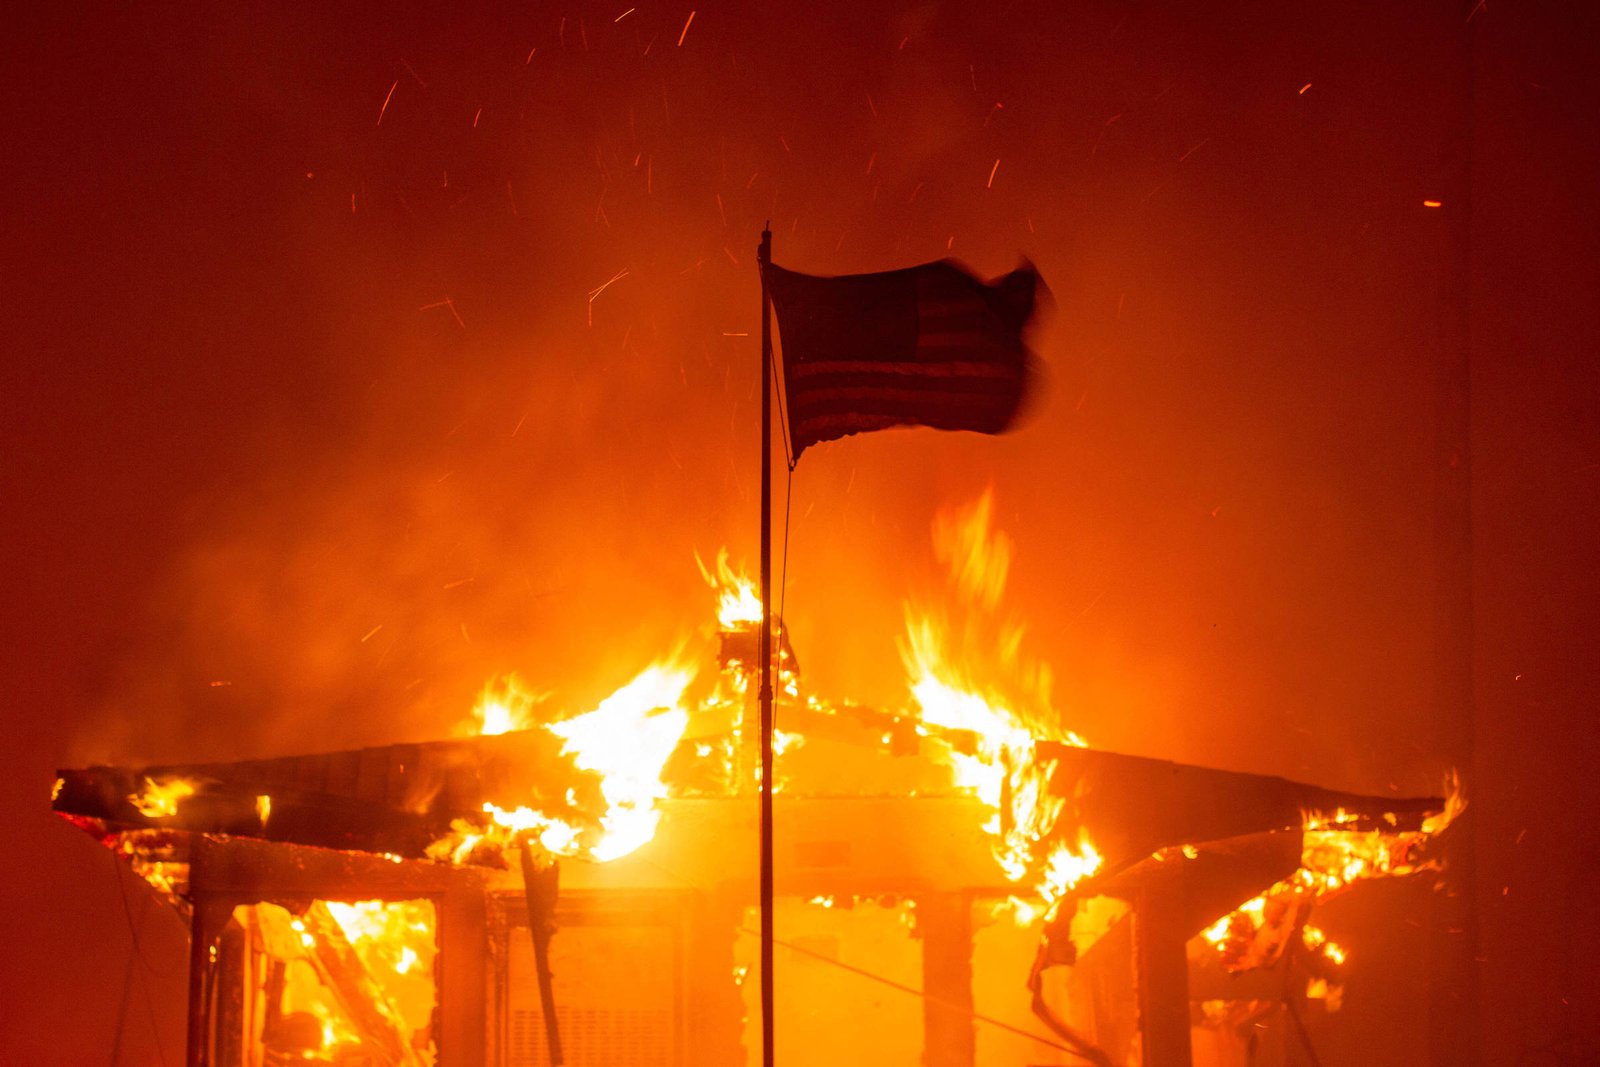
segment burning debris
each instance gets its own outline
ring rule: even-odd
[[[1012,550],[987,495],[935,524],[935,549],[949,576],[949,596],[939,608],[909,608],[902,650],[911,705],[895,711],[832,703],[807,690],[781,626],[775,628],[779,731],[775,782],[797,843],[782,892],[829,914],[876,902],[910,924],[929,952],[954,937],[919,989],[941,1013],[955,1003],[954,1043],[929,1064],[975,1063],[974,1018],[1101,1063],[1125,1063],[1141,1047],[1149,1064],[1188,1050],[1190,962],[1234,973],[1300,966],[1304,995],[1336,1008],[1347,952],[1308,920],[1317,903],[1359,881],[1428,869],[1428,842],[1459,809],[1459,799],[1380,800],[1291,782],[1096,751],[1060,723],[1046,668],[1024,655],[1022,628],[1001,611]],[[192,916],[202,956],[196,1005],[221,1063],[342,1062],[357,1048],[370,1062],[410,1067],[435,1063],[437,1027],[473,1030],[437,980],[442,892],[467,919],[462,939],[481,960],[488,915],[481,900],[516,885],[514,851],[541,870],[568,859],[579,887],[667,884],[739,901],[749,890],[724,857],[707,864],[707,842],[749,832],[745,802],[759,783],[750,718],[759,599],[722,553],[701,570],[717,599],[718,670],[702,672],[680,652],[648,666],[589,711],[550,715],[545,698],[510,676],[489,684],[471,715],[471,736],[422,744],[227,764],[62,771],[53,807],[127,858],[133,869]],[[974,914],[1033,931],[1032,1006],[1050,1036],[980,1015],[972,1002]],[[1165,983],[1177,1000],[1115,1011],[1045,982],[1048,971],[1095,972],[1119,944],[1136,956],[1141,996]],[[727,1032],[683,1063],[743,1062]],[[1208,999],[1201,1025],[1233,1027],[1257,1016]],[[723,969],[722,1013],[737,1023],[740,986]],[[466,1062],[535,1063],[483,1048]],[[606,868],[630,868],[622,883],[596,873]],[[217,990],[229,989],[235,1009],[217,1007]],[[656,872],[696,869],[686,881]]]

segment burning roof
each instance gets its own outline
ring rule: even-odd
[[[774,643],[779,699],[775,792],[827,831],[808,839],[804,818],[780,876],[790,893],[912,892],[937,886],[1003,902],[1021,926],[1043,925],[1033,980],[1036,1012],[1069,1044],[1078,1039],[1040,1001],[1039,973],[1078,958],[1072,929],[1082,901],[1099,896],[1134,902],[1177,885],[1179,903],[1165,909],[1169,944],[1203,935],[1229,971],[1272,965],[1292,942],[1315,954],[1326,986],[1343,951],[1304,920],[1316,900],[1362,878],[1409,873],[1427,867],[1426,842],[1457,811],[1457,797],[1370,797],[1287,780],[1095,750],[1064,726],[1050,699],[1049,671],[1021,655],[1021,628],[998,612],[1011,552],[987,496],[935,523],[935,551],[950,573],[951,606],[908,611],[902,650],[912,707],[888,711],[829,701],[807,691],[780,621]],[[512,850],[604,864],[649,846],[650,866],[664,872],[674,851],[702,857],[752,829],[758,774],[752,751],[754,627],[749,586],[721,557],[700,569],[720,601],[717,670],[702,670],[678,652],[652,664],[586,712],[554,717],[513,677],[491,683],[472,716],[473,737],[226,763],[84,768],[61,771],[52,807],[125,855],[139,873],[180,902],[187,896],[190,852],[255,841],[462,866],[508,867]],[[703,881],[736,880],[714,863],[679,861]]]
[[[52,809],[98,834],[183,831],[424,859],[456,821],[482,819],[486,805],[504,811],[527,805],[530,792],[581,822],[582,800],[600,802],[599,796],[580,797],[575,786],[541,790],[539,767],[560,774],[558,753],[542,729],[248,762],[63,769]],[[1261,833],[1331,825],[1307,813],[1326,813],[1340,832],[1418,833],[1447,806],[1444,798],[1380,798],[1330,790],[1277,777],[1231,772],[1046,742],[1037,746],[1049,796],[1064,804],[1053,837],[1075,844],[1081,835],[1093,841],[1109,876],[1170,847],[1193,846]]]

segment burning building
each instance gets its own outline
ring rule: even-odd
[[[61,771],[53,807],[120,855],[190,920],[188,1064],[239,1067],[289,1063],[372,1064],[386,1067],[670,1064],[732,1067],[753,1057],[756,896],[751,872],[759,779],[750,727],[759,600],[722,557],[704,572],[719,596],[716,669],[701,671],[683,655],[654,663],[588,712],[536,722],[536,700],[512,678],[487,689],[466,737],[278,759]],[[776,779],[779,1058],[796,1066],[860,1059],[959,1067],[981,1064],[1239,1064],[1283,1061],[1254,1037],[1256,1022],[1274,1018],[1280,1042],[1303,1033],[1302,1012],[1337,1010],[1345,952],[1309,921],[1317,901],[1365,878],[1412,873],[1429,865],[1428,842],[1454,815],[1456,798],[1375,798],[1288,781],[1094,750],[1048,715],[1047,689],[1001,641],[1011,679],[983,679],[977,639],[934,615],[911,614],[903,648],[913,706],[895,711],[831,702],[809,692],[781,626],[776,644],[779,720]],[[979,615],[1002,594],[1008,548],[992,530],[987,497],[934,530],[959,600]]]

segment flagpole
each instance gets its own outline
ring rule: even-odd
[[[773,891],[773,688],[771,674],[771,484],[772,386],[771,302],[766,270],[771,258],[771,228],[764,228],[758,253],[761,281],[761,396],[760,540],[759,549],[762,608],[758,647],[760,738],[761,744],[759,898],[761,917],[761,963],[762,1067],[775,1067],[773,944],[774,940]]]

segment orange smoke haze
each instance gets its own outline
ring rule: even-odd
[[[695,559],[756,571],[758,234],[770,219],[777,263],[818,274],[892,268],[952,255],[990,276],[1029,256],[1054,293],[1033,341],[1046,373],[1028,419],[1004,438],[906,429],[809,449],[776,522],[787,630],[809,687],[838,700],[907,707],[903,603],[948,608],[945,569],[929,539],[939,510],[992,492],[993,525],[1011,539],[1004,602],[1068,727],[1100,747],[1380,794],[1425,794],[1460,762],[1481,847],[1485,1003],[1499,1012],[1492,1061],[1513,1062],[1522,1034],[1561,1048],[1597,1001],[1579,905],[1590,859],[1549,813],[1592,809],[1594,585],[1595,197],[1593,14],[1581,5],[821,3],[679,7],[495,5],[421,12],[399,5],[47,6],[17,18],[10,109],[4,522],[6,706],[16,741],[4,779],[17,850],[52,875],[20,880],[6,911],[42,918],[19,935],[13,984],[51,992],[16,1010],[33,1025],[0,1035],[0,1061],[42,1063],[58,1035],[83,1035],[68,1062],[102,1059],[125,1015],[129,1062],[155,1062],[151,1033],[181,1036],[181,988],[146,1013],[144,969],[119,1005],[129,921],[182,969],[179,935],[122,904],[99,855],[43,811],[55,766],[244,758],[448,736],[490,680],[515,672],[554,720],[582,712],[673,650],[710,663],[716,603]],[[1388,950],[1341,1062],[1360,1062],[1361,1035],[1400,1032],[1393,1063],[1422,1062],[1427,1013],[1410,1013],[1436,902],[1392,886],[1384,904],[1429,917]],[[1387,934],[1353,935],[1325,915],[1327,937],[1364,962]],[[80,1004],[56,992],[86,973],[108,975]]]
[[[1353,789],[1430,789],[1446,767],[1430,725],[1432,350],[1425,336],[1445,225],[1408,190],[1450,114],[1424,111],[1382,136],[1391,157],[1373,189],[1347,188],[1337,116],[1357,123],[1384,95],[1299,94],[1305,65],[1265,60],[1225,90],[1202,79],[1200,57],[1177,54],[1120,86],[994,38],[953,10],[853,18],[838,11],[758,52],[773,15],[704,10],[681,48],[668,48],[682,14],[640,10],[623,20],[459,21],[427,40],[361,38],[314,105],[286,88],[324,69],[306,58],[270,71],[242,25],[215,44],[279,147],[251,165],[276,168],[278,214],[209,298],[211,338],[179,379],[242,373],[222,433],[228,462],[186,486],[181,519],[149,568],[143,608],[118,635],[98,703],[63,760],[241,757],[446,734],[487,679],[513,670],[567,711],[591,706],[633,667],[704,631],[705,591],[694,564],[722,547],[754,571],[757,285],[752,255],[761,223],[771,218],[778,262],[819,273],[875,269],[954,254],[990,274],[1031,256],[1056,296],[1034,339],[1047,373],[1029,421],[1003,439],[902,430],[818,448],[794,474],[785,602],[794,647],[818,690],[886,706],[907,700],[896,647],[903,598],[943,587],[926,539],[935,511],[994,485],[996,518],[1016,542],[1009,586],[1035,652],[1096,743],[1126,751],[1320,778]],[[1260,123],[1179,121],[1221,91],[1260,107]],[[339,32],[284,22],[265,32],[295,39]],[[1079,32],[1111,33],[1085,12]]]

